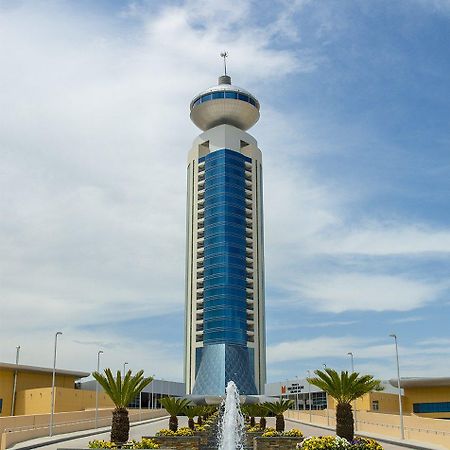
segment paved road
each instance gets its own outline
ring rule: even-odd
[[[89,441],[96,439],[102,439],[109,440],[110,435],[109,432],[103,432],[96,435],[82,438],[77,438],[67,441],[38,447],[43,450],[51,450],[77,448],[87,448]],[[162,428],[168,428],[168,419],[157,420],[151,423],[146,423],[131,427],[130,432],[130,439],[140,440],[142,436],[150,436]],[[333,431],[288,420],[286,420],[286,429],[296,428],[301,430],[305,436],[309,436],[314,435],[318,436],[325,435],[335,435]],[[18,450],[22,447],[45,443],[50,438],[42,438],[31,441],[23,442],[15,445],[12,449]],[[408,448],[414,448],[386,443],[382,443],[384,450],[404,450]],[[267,426],[272,427],[276,426],[274,418],[267,418]],[[187,426],[187,418],[179,417],[179,426]],[[68,437],[78,435],[80,432],[63,435]]]

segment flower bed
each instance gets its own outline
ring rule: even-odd
[[[376,441],[372,439],[360,437],[356,437],[350,444],[346,439],[335,436],[311,436],[303,440],[303,442],[297,447],[302,450],[383,450],[383,447]]]
[[[145,438],[153,440],[156,443],[161,447],[168,448],[174,448],[178,450],[188,449],[191,450],[200,450],[201,437],[197,435],[188,436],[174,435],[165,435],[146,437]]]
[[[275,449],[280,450],[292,450],[298,448],[298,444],[304,439],[300,437],[290,437],[277,435],[272,437],[255,437],[253,441],[253,450],[271,450]]]

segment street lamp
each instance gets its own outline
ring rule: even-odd
[[[403,412],[402,404],[401,391],[400,375],[399,362],[398,347],[397,338],[396,334],[390,334],[389,336],[394,338],[396,354],[397,374],[397,380],[398,392],[399,402],[400,424],[401,437],[402,441],[405,438],[404,433]]]
[[[353,403],[354,413],[354,417],[355,431],[357,428],[357,416],[356,403],[356,399]],[[351,368],[352,374],[354,371],[354,356],[352,352],[348,352],[347,355],[349,355],[351,360]]]
[[[51,437],[53,433],[54,410],[55,406],[55,382],[56,368],[57,346],[57,342],[58,336],[63,334],[63,333],[59,331],[55,333],[54,352],[53,368],[52,377],[52,381],[51,404],[51,412],[50,417],[49,432],[49,436]]]
[[[298,396],[299,392],[299,378],[300,377],[296,376],[295,377],[297,381],[296,394],[296,410],[299,410],[299,400]]]
[[[327,418],[327,424],[329,427],[330,423],[330,416],[329,411],[328,398],[328,394],[329,393],[325,392],[326,396],[326,400]],[[323,366],[326,371],[327,368],[327,364],[325,363],[323,363]]]
[[[11,415],[12,416],[14,416],[16,391],[17,384],[18,370],[19,356],[20,350],[20,346],[16,346],[16,358],[15,362],[16,366],[16,369],[14,373],[13,392],[12,396]]]
[[[124,362],[123,367],[123,377],[125,377],[126,366],[128,365],[128,362]]]
[[[154,409],[154,386],[155,374],[153,374],[152,377],[153,379],[151,383],[151,409]]]
[[[311,386],[309,380],[309,378],[311,378],[310,370],[307,370],[308,378],[308,394],[309,412],[309,418],[310,424],[312,421],[312,417],[311,406],[312,408],[311,399]]]
[[[98,403],[99,387],[99,383],[100,382],[96,381],[96,401],[95,420],[95,428],[99,427],[98,426]],[[100,373],[100,355],[104,353],[102,350],[99,350],[97,354],[97,373]]]

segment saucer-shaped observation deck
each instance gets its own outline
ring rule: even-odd
[[[232,125],[240,129],[245,131],[252,127],[259,119],[260,115],[259,111],[260,107],[258,100],[251,94],[247,91],[231,84],[231,77],[224,75],[219,78],[219,84],[202,92],[194,98],[190,105],[190,116],[195,125],[204,131],[219,125],[226,124]]]

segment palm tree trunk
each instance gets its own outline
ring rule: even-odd
[[[277,415],[276,416],[276,431],[279,432],[283,432],[285,429],[285,425],[284,416],[283,414],[279,414]]]
[[[200,414],[197,419],[197,424],[200,426],[202,426],[203,422],[202,417]]]
[[[256,417],[252,416],[250,418],[250,426],[253,427],[256,425],[255,418]]]
[[[260,419],[259,426],[261,430],[264,430],[266,427],[266,419],[265,417],[261,417]]]
[[[195,423],[193,418],[189,418],[188,421],[188,427],[193,430],[195,429]]]
[[[169,423],[169,429],[172,431],[176,432],[178,429],[178,421],[177,416],[170,416]]]
[[[128,412],[126,408],[115,408],[113,412],[111,431],[111,440],[117,444],[122,444],[127,442],[129,437],[129,429],[130,429]]]
[[[337,435],[346,439],[350,442],[354,439],[354,423],[352,409],[351,404],[347,403],[338,403],[336,407],[336,433]]]

